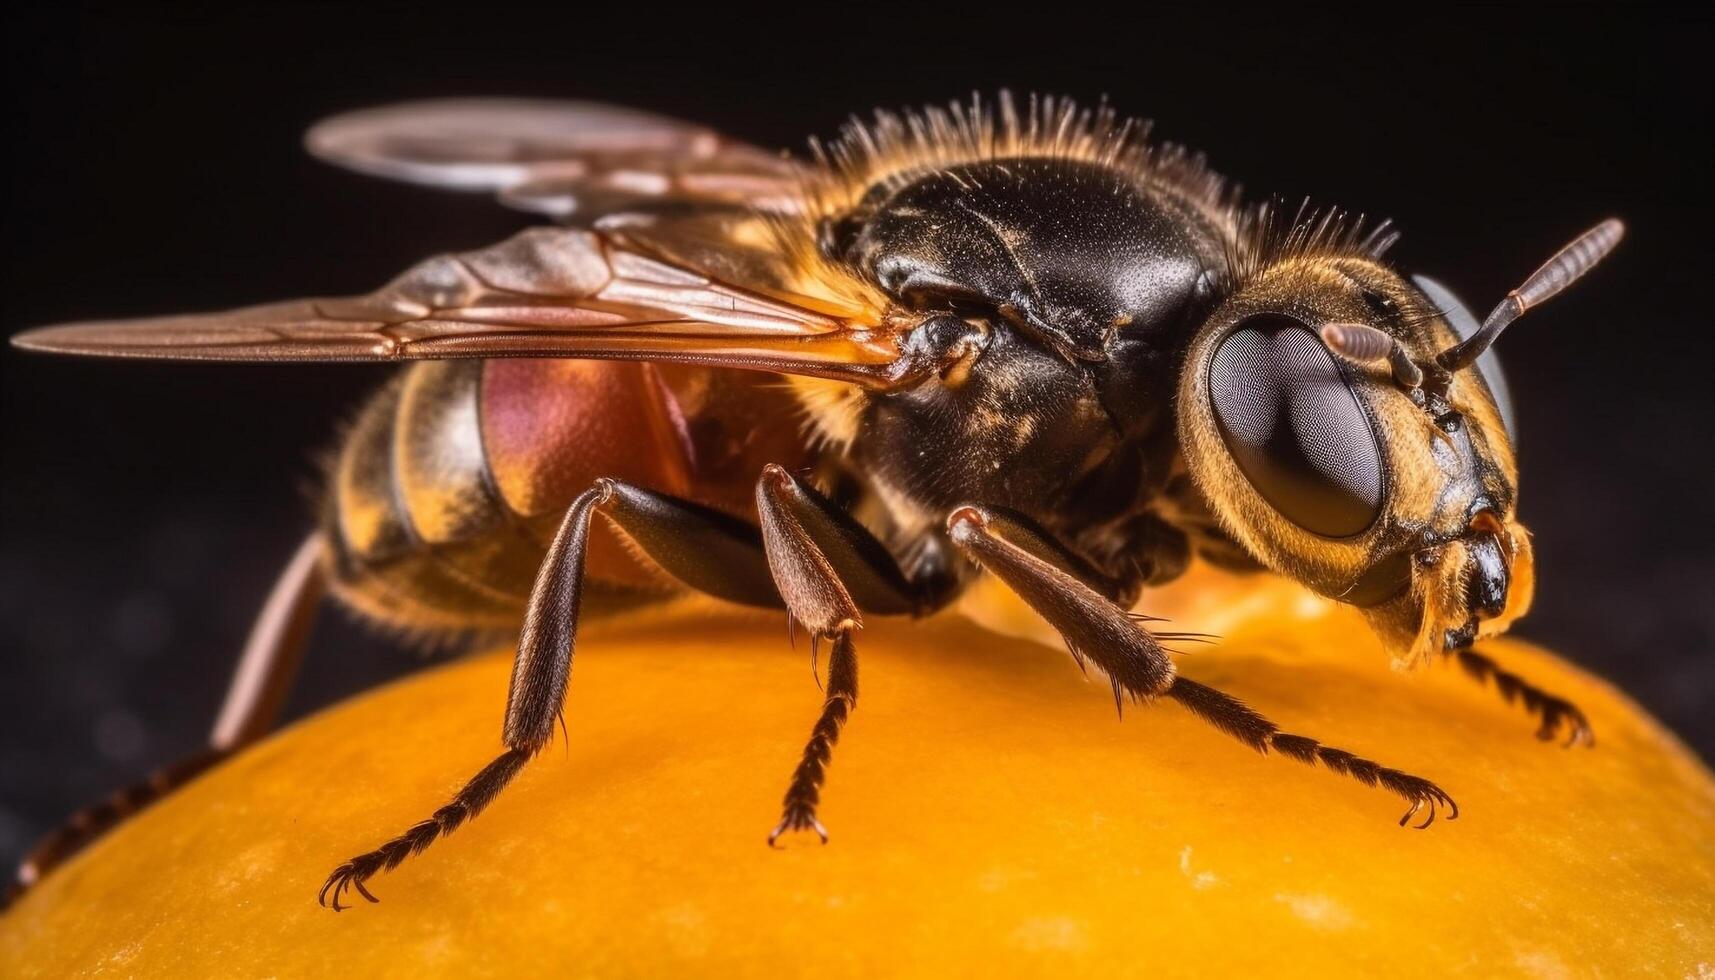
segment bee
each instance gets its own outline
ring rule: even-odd
[[[1273,571],[1361,611],[1399,663],[1450,656],[1540,717],[1539,736],[1593,741],[1582,711],[1511,673],[1474,647],[1524,614],[1534,589],[1531,540],[1519,520],[1510,395],[1490,347],[1510,322],[1564,289],[1619,243],[1621,223],[1605,220],[1553,257],[1480,322],[1444,287],[1386,264],[1394,231],[1334,212],[1249,205],[1196,154],[1148,140],[1146,125],[1059,99],[1006,97],[853,121],[805,162],[747,146],[695,125],[597,104],[475,99],[407,104],[337,116],[308,132],[308,149],[325,160],[380,177],[498,194],[505,203],[556,219],[489,248],[427,259],[369,296],[284,302],[221,313],[45,327],[13,338],[22,349],[94,356],[242,361],[383,361],[409,365],[362,410],[331,465],[320,524],[287,568],[255,627],[205,754],[50,837],[20,872],[26,884],[120,815],[271,727],[324,590],[369,621],[425,636],[492,627],[519,631],[499,755],[426,819],[337,866],[317,897],[337,911],[370,880],[478,815],[551,739],[566,692],[580,618],[689,592],[784,612],[830,653],[822,704],[767,843],[796,830],[827,837],[818,809],[832,750],[857,703],[857,642],[866,616],[923,616],[950,605],[979,574],[995,575],[1059,632],[1076,660],[1108,678],[1117,704],[1170,699],[1253,749],[1324,767],[1404,798],[1403,826],[1458,816],[1454,799],[1432,781],[1283,730],[1238,699],[1177,675],[1167,642],[1187,638],[1134,611],[1147,588],[1177,578],[1195,556],[1225,568]]]

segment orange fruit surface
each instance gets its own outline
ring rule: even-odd
[[[694,605],[595,628],[580,641],[565,718],[568,730],[479,818],[369,885],[382,901],[335,914],[316,905],[316,891],[333,866],[426,816],[497,751],[509,666],[504,652],[471,657],[368,694],[292,726],[146,811],[49,876],[0,919],[0,976],[132,976],[1018,976],[1715,976],[1715,780],[1674,738],[1611,687],[1522,641],[1484,645],[1501,664],[1580,704],[1596,730],[1596,747],[1567,749],[1535,740],[1533,719],[1445,664],[1397,674],[1357,617],[1274,582],[1234,588],[1195,577],[1156,600],[1178,628],[1222,633],[1216,646],[1181,644],[1180,672],[1242,697],[1286,728],[1434,780],[1459,801],[1461,816],[1421,831],[1397,827],[1402,801],[1325,770],[1250,751],[1166,700],[1117,714],[1105,682],[1081,673],[1014,603],[991,596],[972,611],[919,623],[873,620],[859,636],[861,699],[835,755],[821,813],[832,843],[802,834],[763,844],[820,702],[805,643],[789,649],[780,619]]]

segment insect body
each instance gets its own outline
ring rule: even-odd
[[[831,649],[824,703],[772,834],[813,829],[830,749],[856,702],[856,640],[865,615],[919,615],[945,606],[979,573],[995,574],[1063,634],[1075,657],[1104,671],[1118,701],[1168,697],[1253,747],[1333,769],[1404,796],[1423,827],[1454,804],[1434,783],[1281,730],[1236,699],[1178,676],[1159,633],[1129,611],[1148,585],[1174,579],[1194,555],[1231,567],[1267,567],[1360,608],[1401,661],[1449,654],[1514,693],[1542,717],[1541,735],[1589,741],[1578,709],[1531,687],[1471,647],[1521,615],[1531,596],[1531,550],[1520,524],[1506,390],[1487,347],[1509,320],[1568,285],[1619,241],[1618,222],[1601,224],[1542,267],[1481,326],[1438,284],[1404,278],[1380,259],[1392,236],[1338,217],[1245,208],[1196,157],[1145,143],[1139,127],[1047,98],[1020,112],[1005,98],[993,109],[960,106],[854,124],[811,165],[770,156],[687,125],[594,105],[497,102],[422,103],[340,117],[311,131],[313,151],[364,172],[496,192],[512,203],[564,219],[485,250],[427,260],[369,297],[274,304],[222,314],[50,328],[15,338],[21,347],[82,354],[246,360],[388,360],[413,363],[362,412],[333,465],[323,522],[268,605],[212,741],[218,755],[265,731],[321,581],[362,614],[410,632],[522,626],[500,755],[430,818],[336,868],[320,896],[338,909],[346,894],[477,814],[553,735],[581,613],[689,590],[785,612]],[[27,877],[77,844],[73,834],[49,841]]]
[[[571,500],[600,477],[622,480],[739,514],[748,513],[756,474],[771,461],[799,468],[811,460],[798,429],[791,397],[759,373],[606,361],[512,359],[426,362],[409,368],[362,411],[333,465],[322,530],[337,595],[373,619],[407,632],[481,628],[516,630],[546,549]],[[629,556],[615,530],[599,524],[592,528],[584,601],[593,605],[623,606],[660,597],[672,587]]]

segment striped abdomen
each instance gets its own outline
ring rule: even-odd
[[[336,594],[365,615],[411,630],[516,629],[540,561],[570,501],[599,477],[612,477],[689,498],[741,515],[749,515],[753,480],[767,461],[801,466],[805,455],[793,405],[773,377],[615,362],[508,360],[429,362],[410,367],[366,406],[338,452],[323,518]],[[672,588],[629,557],[616,533],[604,525],[592,529],[587,592],[590,603],[644,599]]]

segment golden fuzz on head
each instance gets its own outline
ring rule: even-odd
[[[1362,214],[1355,214],[1336,208],[1315,209],[1306,200],[1290,213],[1278,202],[1272,201],[1244,209],[1238,217],[1236,233],[1227,247],[1230,284],[1235,288],[1252,281],[1271,268],[1297,260],[1346,258],[1379,262],[1400,236],[1389,220],[1371,222]]]

